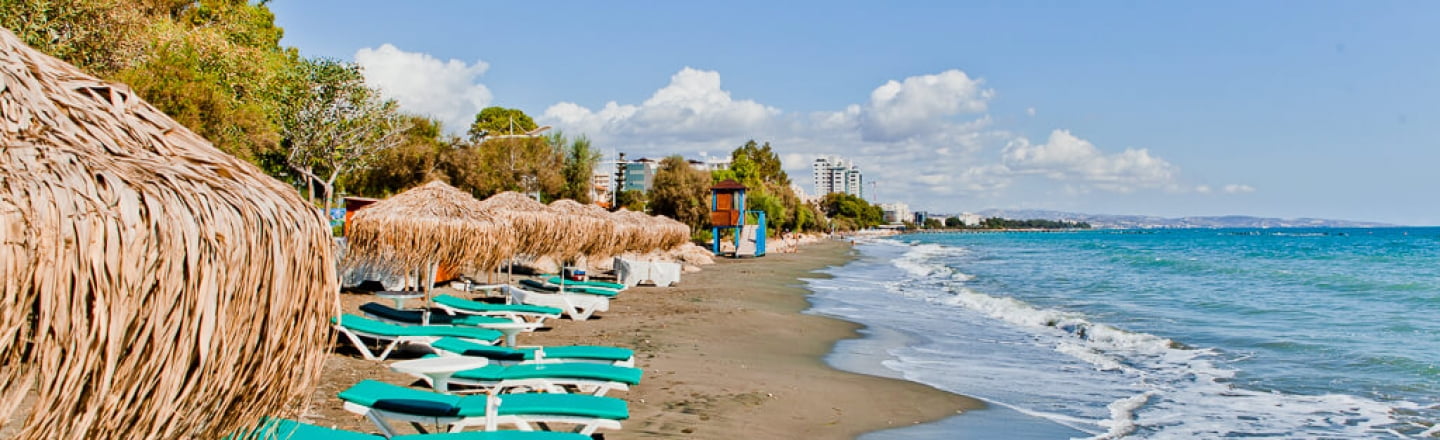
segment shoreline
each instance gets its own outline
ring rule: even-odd
[[[671,288],[639,287],[625,291],[597,320],[555,322],[550,330],[521,335],[521,345],[603,344],[633,348],[645,378],[628,392],[611,393],[629,402],[631,415],[622,430],[604,433],[605,438],[685,437],[690,438],[854,438],[871,432],[938,421],[964,411],[984,408],[980,401],[906,380],[844,371],[830,365],[826,359],[840,341],[861,338],[863,325],[828,316],[808,314],[810,293],[801,279],[826,275],[814,271],[851,262],[855,254],[845,242],[829,241],[802,246],[799,253],[774,254],[754,259],[719,259],[701,272],[685,274],[680,284]],[[371,422],[344,411],[334,394],[362,379],[370,378],[398,384],[416,383],[411,377],[390,372],[384,363],[366,361],[353,354],[353,349],[342,349],[331,355],[320,387],[315,391],[303,420],[373,433]],[[350,311],[374,298],[368,295],[344,294],[343,308]]]

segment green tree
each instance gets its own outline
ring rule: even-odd
[[[669,216],[691,227],[692,231],[703,228],[708,221],[708,197],[710,182],[710,174],[692,168],[684,158],[678,155],[667,157],[661,161],[654,177],[653,185],[649,195],[649,207],[652,214]]]
[[[940,219],[936,218],[926,218],[922,226],[926,229],[939,229],[945,227],[944,223]]]
[[[642,191],[636,190],[624,190],[616,194],[616,209],[623,208],[633,211],[642,212],[646,212],[647,206],[646,194]]]
[[[469,128],[468,133],[472,142],[480,143],[488,137],[508,135],[524,135],[538,128],[532,118],[519,109],[515,109],[493,106],[482,109],[476,116],[475,120]]]
[[[966,226],[960,218],[956,217],[949,217],[944,220],[944,226],[951,228],[962,228]]]
[[[445,139],[439,121],[424,117],[411,115],[405,117],[410,127],[403,132],[400,144],[393,148],[379,152],[367,167],[358,170],[342,180],[343,188],[353,194],[375,197],[385,197],[415,186],[437,179],[449,179],[440,171],[440,163],[443,156],[453,149],[458,139]]]
[[[569,198],[585,204],[591,203],[591,192],[595,167],[601,159],[601,155],[599,151],[592,148],[590,140],[583,135],[573,139],[567,139],[562,133],[556,132],[549,136],[551,144],[565,151],[564,166],[561,173],[564,180],[563,188],[559,195],[560,198]]]
[[[283,130],[288,148],[285,161],[288,167],[304,179],[306,185],[319,185],[323,195],[323,206],[327,212],[334,202],[336,180],[357,169],[365,167],[381,152],[399,145],[410,122],[400,115],[396,102],[382,100],[377,90],[366,87],[358,66],[350,63],[324,59],[308,60],[305,65],[305,80],[290,92],[289,106],[283,114]]]
[[[441,171],[450,178],[450,183],[457,188],[469,191],[476,196],[482,198],[504,191],[539,192],[544,200],[552,200],[564,190],[564,178],[561,173],[564,163],[563,154],[545,138],[536,137],[486,139],[482,144],[466,144],[445,154],[440,165]]]

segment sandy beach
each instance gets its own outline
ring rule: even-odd
[[[858,337],[856,324],[800,313],[809,306],[798,278],[821,276],[810,272],[853,259],[848,243],[825,242],[802,247],[800,253],[774,254],[759,259],[719,260],[699,273],[686,274],[681,284],[671,288],[638,287],[623,292],[599,318],[580,322],[566,320],[554,321],[551,329],[521,336],[521,345],[603,344],[634,348],[645,375],[642,383],[629,391],[611,394],[629,401],[631,416],[621,431],[604,433],[606,438],[684,437],[689,438],[852,438],[865,432],[932,421],[980,406],[978,401],[911,382],[845,372],[828,367],[822,359],[837,340]],[[331,355],[322,384],[316,391],[303,419],[316,424],[375,432],[369,421],[344,411],[334,394],[362,379],[371,378],[399,384],[419,384],[413,378],[388,371],[384,363],[362,360],[351,348],[343,348]],[[344,294],[341,305],[350,312],[374,297],[360,294]]]

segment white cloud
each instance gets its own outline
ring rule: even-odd
[[[1194,188],[1195,192],[1202,194],[1209,194],[1212,192],[1212,188],[1207,185],[1199,185]]]
[[[1129,149],[1113,154],[1105,154],[1089,141],[1074,136],[1067,130],[1054,130],[1045,144],[1033,144],[1024,137],[1016,137],[1003,150],[1003,162],[1017,173],[1040,174],[1059,181],[1081,181],[1100,189],[1121,192],[1127,192],[1142,188],[1160,188],[1172,184],[1178,171],[1176,167],[1163,159],[1153,156],[1145,149]]]
[[[1255,192],[1255,188],[1248,185],[1240,184],[1229,184],[1224,187],[1223,191],[1228,194],[1235,194],[1250,193]]]
[[[930,133],[950,122],[949,117],[963,113],[981,113],[987,110],[988,101],[994,96],[993,90],[982,88],[983,80],[970,78],[966,73],[958,70],[949,70],[939,74],[931,75],[913,76],[899,82],[891,80],[873,90],[868,104],[864,106],[860,115],[860,126],[863,139],[877,142],[897,141]]]
[[[1035,116],[1037,112],[1035,108],[1034,107],[1030,107],[1026,109],[1026,114],[1029,116]]]
[[[544,112],[542,118],[563,126],[566,130],[597,134],[597,136],[663,138],[692,141],[731,137],[737,133],[756,132],[773,122],[780,110],[749,100],[734,100],[728,91],[721,89],[720,73],[686,67],[671,77],[670,83],[657,91],[648,99],[639,105],[621,105],[611,101],[597,112],[574,103],[564,102],[553,105]]]
[[[385,96],[398,101],[403,110],[435,118],[441,121],[448,132],[461,133],[467,130],[476,113],[490,104],[493,98],[491,91],[477,80],[489,69],[489,64],[478,60],[471,65],[459,60],[442,61],[428,54],[402,51],[389,43],[376,48],[362,48],[355,53],[355,60],[364,70],[367,85],[380,89]]]

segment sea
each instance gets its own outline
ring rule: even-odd
[[[901,378],[984,400],[989,408],[931,424],[868,434],[866,439],[967,438],[1125,438],[1148,439],[1240,438],[1440,438],[1440,228],[1381,228],[1373,229],[1196,229],[908,234],[856,243],[857,260],[822,271],[834,277],[808,280],[813,313],[863,324],[862,338],[839,342],[827,361],[839,368]]]

